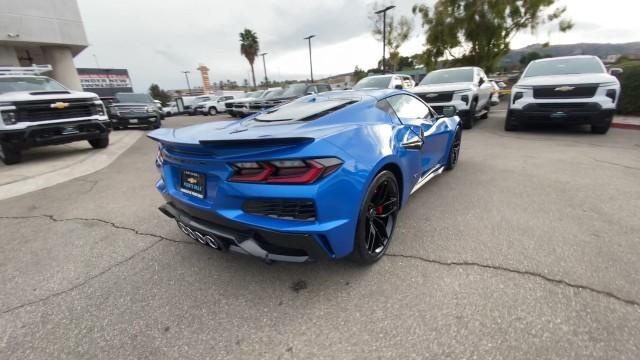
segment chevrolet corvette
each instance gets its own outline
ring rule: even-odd
[[[152,131],[148,136],[159,143],[156,165],[161,173],[156,186],[166,201],[159,210],[175,221],[182,232],[200,243],[222,251],[228,250],[255,256],[267,261],[305,262],[310,260],[350,258],[364,264],[374,263],[385,255],[397,224],[399,211],[407,203],[409,196],[434,177],[455,167],[459,157],[461,144],[461,123],[453,108],[439,116],[421,99],[403,90],[385,89],[365,91],[335,91],[307,96],[240,120],[217,121],[176,129],[165,128]]]

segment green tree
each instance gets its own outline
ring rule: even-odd
[[[164,90],[159,87],[159,85],[155,84],[151,84],[149,88],[149,93],[152,98],[159,101],[164,105],[165,105],[171,101],[172,97]]]
[[[524,68],[532,61],[544,58],[548,58],[553,56],[546,54],[540,54],[540,53],[536,51],[532,51],[522,54],[522,55],[519,60],[520,65]]]
[[[259,51],[259,43],[257,35],[255,32],[249,29],[245,28],[244,31],[239,34],[241,43],[240,50],[241,54],[246,58],[249,63],[251,67],[251,72],[252,76],[253,86],[256,87],[256,83],[254,69],[254,63],[256,58]]]
[[[400,17],[397,21],[391,12],[388,12],[386,16],[386,45],[389,51],[388,63],[391,67],[392,71],[398,70],[400,65],[401,57],[398,49],[407,41],[413,30],[413,24],[410,19],[404,16]],[[381,3],[375,2],[370,6],[370,13],[369,17],[372,22],[372,33],[375,39],[379,41],[383,41],[383,20],[381,15],[375,13],[376,10],[390,5],[385,2]]]
[[[439,60],[446,56],[454,65],[474,65],[479,66],[490,72],[495,70],[500,59],[510,51],[511,40],[519,32],[525,30],[536,31],[540,25],[557,21],[559,30],[563,32],[570,30],[574,24],[563,16],[567,7],[556,6],[558,0],[437,0],[432,7],[426,4],[415,4],[412,10],[414,14],[420,16],[425,33],[425,49],[421,60],[428,69],[434,68]]]
[[[367,76],[367,73],[363,70],[361,69],[357,66],[355,66],[355,68],[352,77],[353,75],[353,81],[354,85],[356,83],[363,78]]]

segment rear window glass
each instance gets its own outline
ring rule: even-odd
[[[571,58],[567,59],[559,59],[539,61],[530,63],[523,76],[524,77],[546,76],[559,75],[579,74],[598,73],[604,73],[605,71],[599,60],[594,58]]]
[[[329,99],[331,100],[317,101],[295,101],[278,107],[272,110],[262,113],[254,118],[256,121],[265,122],[298,121],[308,121],[328,114],[358,101],[351,99]]]
[[[360,80],[353,88],[353,90],[370,89],[385,89],[389,87],[390,79],[391,81],[391,76],[375,76],[373,77],[367,77]]]

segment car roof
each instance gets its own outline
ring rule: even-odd
[[[458,67],[446,68],[430,71],[433,72],[444,71],[448,70],[452,70],[469,69],[480,69],[479,67],[473,66],[467,66],[463,67]]]
[[[564,59],[583,58],[593,58],[600,59],[596,56],[590,55],[576,55],[572,56],[569,56],[555,57],[540,59],[534,60],[531,62],[541,62],[559,60]]]

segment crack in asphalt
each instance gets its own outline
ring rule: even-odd
[[[67,218],[61,219],[51,215],[33,215],[31,216],[0,216],[0,219],[9,220],[40,219],[48,219],[53,222],[82,221],[90,221],[102,223],[116,229],[130,231],[137,235],[156,238],[157,240],[152,243],[148,246],[132,254],[124,259],[89,277],[77,284],[71,287],[51,294],[43,298],[38,299],[9,308],[0,312],[0,314],[4,314],[57,297],[70,292],[83,286],[93,280],[105,274],[129,261],[152,248],[163,241],[188,245],[197,245],[192,243],[173,239],[163,236],[155,234],[142,232],[134,228],[120,225],[114,222],[96,218]],[[627,299],[608,291],[598,289],[588,286],[579,284],[575,284],[562,279],[553,278],[543,274],[527,270],[514,269],[496,265],[485,264],[467,261],[445,261],[427,258],[419,256],[394,253],[384,254],[389,257],[404,258],[442,266],[461,267],[473,267],[498,271],[527,276],[539,279],[552,284],[569,287],[574,289],[588,291],[631,306],[640,307],[640,302],[631,299]]]
[[[640,307],[640,302],[631,299],[627,299],[608,291],[598,289],[585,285],[575,284],[562,279],[553,278],[533,271],[514,269],[496,265],[492,265],[466,261],[444,261],[426,258],[425,257],[395,253],[386,253],[385,256],[410,259],[432,264],[443,266],[460,267],[473,267],[487,269],[532,277],[557,285],[566,286],[574,289],[587,291],[636,307]]]
[[[593,161],[602,163],[614,166],[621,167],[627,169],[633,170],[640,171],[640,168],[632,166],[614,162],[603,160],[598,159],[594,158],[591,158]]]
[[[15,306],[1,311],[0,314],[6,314],[22,308],[42,302],[70,292],[83,286],[93,280],[124,264],[141,254],[151,249],[158,244],[164,241],[189,245],[197,245],[190,242],[186,242],[169,238],[155,234],[142,232],[134,228],[123,226],[110,221],[96,218],[69,218],[59,219],[52,215],[33,215],[31,216],[0,216],[0,219],[5,220],[45,219],[48,219],[53,222],[84,221],[88,221],[97,222],[108,225],[116,229],[130,231],[139,236],[143,236],[152,237],[157,239],[148,246],[135,252],[129,256],[117,262],[97,273],[66,289],[50,294],[45,297]]]

